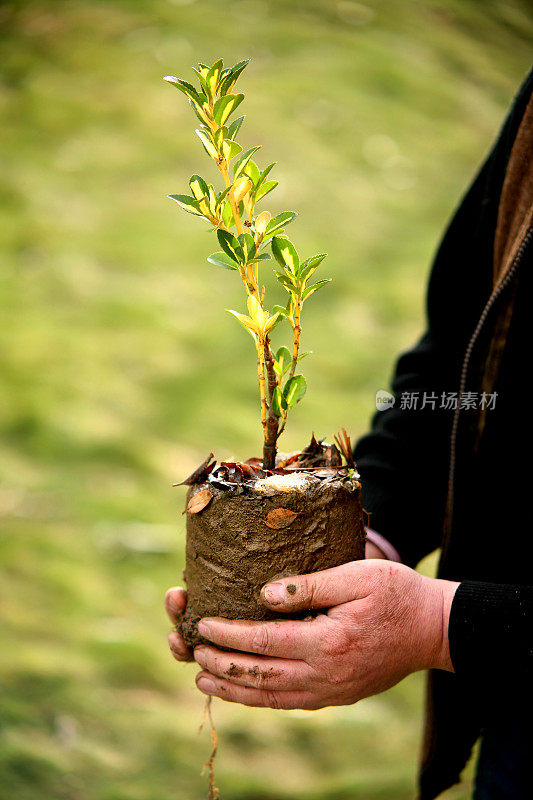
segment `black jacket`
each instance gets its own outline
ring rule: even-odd
[[[430,678],[425,750],[420,782],[421,798],[434,798],[457,779],[482,728],[489,723],[496,704],[509,702],[509,693],[517,690],[532,700],[533,654],[533,523],[530,415],[533,408],[533,390],[529,384],[533,354],[533,246],[533,214],[527,207],[528,191],[533,195],[531,164],[533,135],[533,70],[523,83],[494,146],[451,221],[434,259],[427,297],[427,329],[418,344],[398,359],[392,383],[396,406],[375,414],[371,431],[356,444],[355,455],[362,478],[364,507],[371,513],[370,526],[392,542],[406,564],[413,566],[437,547],[443,546],[438,576],[462,582],[453,603],[450,622],[450,648],[455,674],[434,671]],[[521,227],[508,222],[518,207],[516,181],[521,181]],[[411,394],[418,394],[418,409],[400,407]],[[480,410],[482,391],[486,402],[495,401],[495,409]],[[454,393],[458,393],[459,411],[447,408]],[[475,409],[466,407],[473,398]]]

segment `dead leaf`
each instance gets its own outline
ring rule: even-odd
[[[335,441],[345,458],[349,468],[356,469],[356,465],[353,456],[353,452],[350,438],[346,432],[345,428],[341,428],[340,432],[334,437]]]
[[[279,462],[276,466],[277,469],[284,469],[299,459],[303,452],[299,451],[289,456],[285,459]]]
[[[272,529],[280,529],[289,526],[301,512],[296,512],[286,508],[278,508],[268,512],[266,519],[266,525]]]
[[[192,485],[199,482],[204,478],[208,476],[215,466],[216,462],[210,463],[215,454],[211,453],[206,460],[188,477],[183,481],[181,483],[173,484],[174,487],[184,485]]]
[[[210,502],[213,497],[213,493],[208,490],[203,490],[198,492],[192,497],[184,511],[182,512],[183,514],[187,513],[196,514],[203,510]]]

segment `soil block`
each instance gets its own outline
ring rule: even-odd
[[[364,558],[365,532],[362,514],[360,483],[339,471],[322,478],[312,474],[299,472],[281,476],[276,475],[232,488],[218,488],[208,481],[191,485],[187,495],[187,507],[204,507],[195,513],[187,512],[187,533],[185,578],[188,592],[187,608],[178,628],[187,644],[194,647],[203,641],[197,630],[197,622],[204,616],[218,616],[230,619],[267,620],[283,616],[261,605],[260,589],[267,581],[284,576],[314,572]],[[191,503],[200,492],[205,493]]]

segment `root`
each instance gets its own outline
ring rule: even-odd
[[[218,800],[220,796],[217,788],[215,784],[214,763],[218,748],[218,736],[213,721],[211,705],[212,697],[208,696],[205,704],[201,723],[199,727],[199,733],[203,730],[206,721],[209,721],[212,746],[212,751],[208,760],[205,764],[202,770],[202,776],[207,769],[209,773],[209,787],[208,800]]]

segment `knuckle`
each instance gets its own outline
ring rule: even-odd
[[[318,584],[318,580],[315,578],[306,578],[304,583],[303,592],[303,597],[305,602],[305,606],[313,607],[317,598],[319,588]]]
[[[267,626],[265,625],[260,625],[255,630],[252,637],[252,646],[253,650],[262,653],[268,653],[271,646],[271,635]]]
[[[341,629],[337,629],[324,637],[323,644],[323,649],[328,656],[335,658],[339,658],[347,654],[351,646],[350,637]]]

